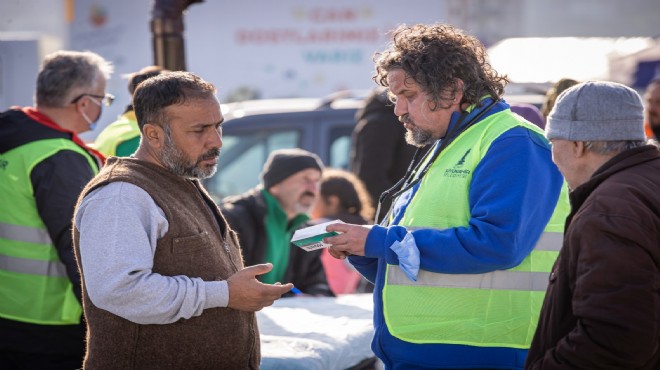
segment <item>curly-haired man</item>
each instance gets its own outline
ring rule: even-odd
[[[430,149],[395,190],[388,194],[395,200],[384,223],[369,228],[351,224],[336,224],[328,227],[328,231],[339,231],[339,235],[326,238],[335,257],[349,259],[359,272],[375,284],[375,333],[372,348],[388,369],[451,369],[522,368],[532,337],[551,268],[559,250],[568,203],[562,176],[552,161],[550,146],[540,129],[511,112],[502,95],[507,79],[491,68],[483,45],[475,38],[447,24],[401,26],[394,31],[390,48],[376,55],[375,82],[388,88],[396,113],[406,129],[408,142],[419,147],[430,145]]]

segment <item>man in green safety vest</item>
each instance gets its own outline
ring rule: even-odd
[[[538,127],[512,112],[502,97],[506,79],[489,66],[484,48],[478,40],[447,24],[401,26],[394,31],[390,47],[377,55],[375,81],[388,89],[396,114],[405,127],[408,142],[419,147],[430,145],[430,149],[416,158],[404,179],[380,197],[393,197],[393,205],[382,224],[369,227],[335,223],[326,228],[341,234],[324,239],[335,257],[349,259],[359,272],[374,283],[374,337],[371,348],[388,369],[522,369],[535,328],[551,268],[561,245],[564,220],[568,210],[567,190],[561,174],[552,161],[549,143]]]
[[[75,205],[80,192],[99,170],[104,158],[101,154],[87,147],[77,135],[91,129],[101,114],[102,106],[112,103],[112,96],[105,92],[106,82],[113,71],[112,64],[93,52],[59,51],[46,56],[37,78],[35,107],[14,107],[0,114],[0,334],[0,369],[72,369],[81,367],[84,354],[85,325],[82,319],[80,278],[73,252],[71,222]]]

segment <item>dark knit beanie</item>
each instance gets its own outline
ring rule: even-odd
[[[302,149],[295,148],[293,149],[282,149],[271,152],[265,164],[261,173],[261,178],[264,188],[267,189],[296,173],[309,168],[315,168],[322,172],[324,167],[320,158],[315,154]]]

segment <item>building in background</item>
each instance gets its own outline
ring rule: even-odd
[[[238,3],[225,0],[213,0],[191,5],[183,17],[187,69],[203,76],[218,86],[220,99],[224,102],[246,98],[305,97],[323,96],[341,89],[372,89],[372,52],[383,48],[387,31],[399,23],[438,22],[451,23],[479,37],[486,46],[492,46],[507,37],[658,37],[657,16],[660,12],[660,3],[656,0],[635,0],[624,2],[617,0],[497,0],[413,0],[407,3],[388,0],[338,0],[331,2],[300,0],[246,0]],[[18,55],[15,50],[1,46],[7,38],[0,38],[0,103],[7,105],[29,105],[33,101],[24,101],[32,94],[18,93],[17,81],[32,81],[35,77],[30,68],[15,70],[15,65],[38,65],[43,55],[54,50],[64,48],[95,51],[115,63],[117,73],[108,83],[108,88],[121,102],[130,100],[125,91],[126,82],[121,76],[153,63],[150,23],[152,2],[127,0],[3,0],[0,4],[0,33],[36,31],[36,45],[30,53]],[[104,110],[98,129],[84,138],[91,139],[121,113],[121,106]],[[529,50],[518,50],[518,56],[522,61],[530,57]],[[568,66],[579,61],[562,58],[558,61]],[[647,70],[655,68],[653,59],[644,66]]]

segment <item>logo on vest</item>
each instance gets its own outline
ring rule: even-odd
[[[0,158],[0,169],[5,170],[7,166],[10,163],[7,160]]]
[[[445,170],[444,177],[459,178],[464,178],[471,174],[471,170],[467,169],[461,169],[465,163],[466,158],[471,151],[469,148],[460,159],[456,163],[453,168],[449,168]]]
[[[463,166],[466,158],[469,153],[470,153],[471,149],[468,149],[458,162],[456,163],[455,167]]]

